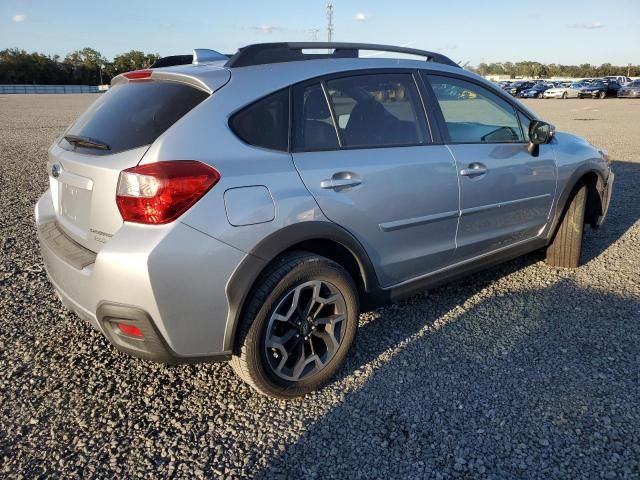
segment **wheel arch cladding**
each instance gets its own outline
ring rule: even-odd
[[[282,255],[292,251],[304,251],[326,257],[341,265],[351,276],[357,287],[361,299],[378,287],[378,281],[370,259],[364,248],[349,232],[334,223],[319,221],[311,221],[288,226],[267,237],[252,249],[250,253],[238,267],[227,284],[227,296],[230,304],[227,334],[225,340],[225,350],[234,352],[237,345],[237,327],[247,300],[263,273]]]
[[[598,170],[585,166],[575,171],[566,183],[564,188],[561,193],[558,202],[558,207],[552,223],[548,231],[548,238],[552,239],[559,226],[561,218],[568,207],[568,203],[571,198],[573,193],[579,185],[586,183],[588,187],[587,198],[587,210],[585,216],[585,223],[593,225],[597,219],[602,207],[601,193],[604,189],[605,181],[601,174]]]

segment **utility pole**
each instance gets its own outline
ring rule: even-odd
[[[333,38],[334,29],[333,20],[333,5],[329,0],[326,5],[327,27],[327,36],[328,42],[332,42]]]

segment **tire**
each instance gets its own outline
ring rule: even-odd
[[[606,92],[600,92],[599,97],[601,99],[605,99],[606,97]]]
[[[571,268],[577,268],[580,264],[584,226],[585,211],[587,194],[587,186],[583,184],[575,189],[564,212],[560,223],[551,242],[546,250],[546,260],[547,264],[554,267]]]
[[[359,299],[357,287],[348,272],[336,262],[321,256],[304,252],[294,252],[285,255],[275,261],[258,280],[251,293],[238,327],[237,352],[231,359],[230,364],[237,375],[258,392],[269,397],[287,399],[302,396],[321,387],[331,379],[345,360],[356,333],[359,314]],[[336,299],[334,303],[315,302],[328,299]],[[315,311],[315,320],[310,319]],[[295,368],[304,365],[301,369]]]
[[[566,100],[568,98],[567,93],[568,92],[563,92],[562,97],[563,100]]]
[[[542,99],[543,97],[543,93],[538,93],[537,96],[538,99]]]

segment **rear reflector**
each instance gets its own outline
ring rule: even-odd
[[[117,324],[119,331],[128,336],[139,338],[143,338],[144,336],[143,332],[137,327],[136,326],[120,323]]]
[[[122,171],[119,178],[116,196],[117,205],[124,221],[154,225],[166,224],[174,220],[186,211],[220,180],[220,172],[200,161],[180,161],[160,162],[138,166]]]
[[[139,70],[123,73],[122,75],[126,78],[130,80],[146,79],[150,78],[153,72],[151,69],[142,69],[144,70]]]

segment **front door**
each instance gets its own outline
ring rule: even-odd
[[[460,220],[457,236],[456,261],[462,261],[520,243],[538,236],[547,223],[556,190],[556,164],[552,145],[541,145],[539,154],[536,158],[527,152],[529,119],[510,103],[488,89],[475,83],[452,77],[429,75],[428,80],[437,99],[448,136],[448,145],[455,159],[460,183]]]

